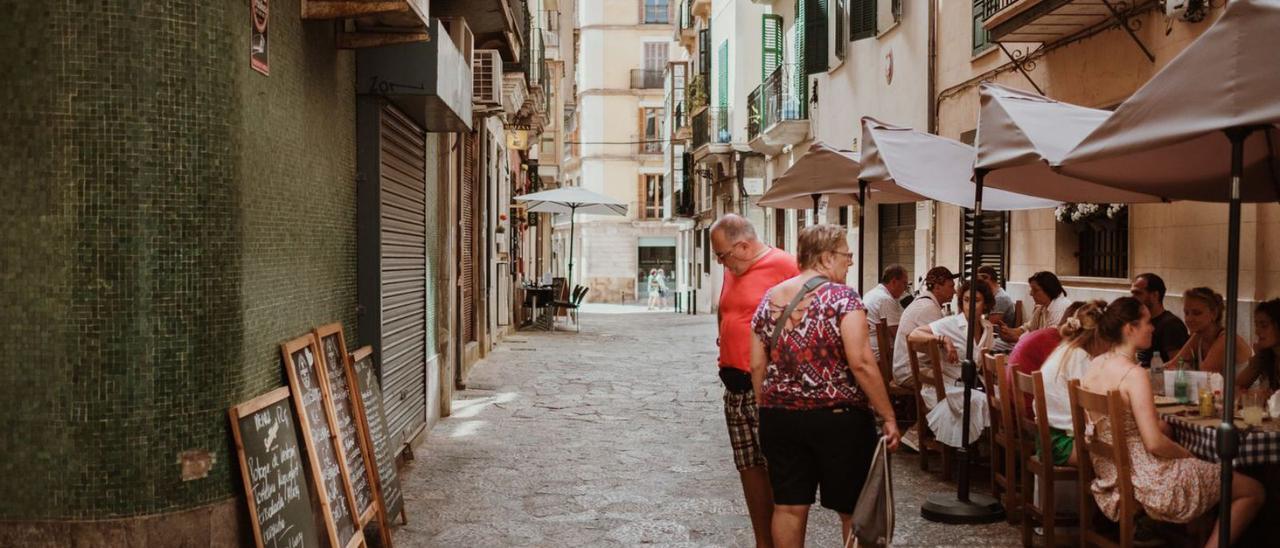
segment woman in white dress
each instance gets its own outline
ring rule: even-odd
[[[927,422],[937,440],[949,446],[958,447],[962,446],[963,426],[963,385],[961,381],[961,362],[967,358],[966,350],[970,307],[975,308],[981,320],[974,337],[974,354],[979,356],[992,346],[994,329],[984,314],[986,303],[994,303],[994,296],[988,284],[980,281],[976,284],[977,290],[976,303],[969,303],[972,279],[962,283],[958,292],[961,297],[961,312],[916,328],[909,336],[908,341],[915,343],[940,342],[945,352],[942,361],[942,373],[946,405],[938,405],[939,399],[932,386],[922,387],[921,394],[928,409]],[[986,396],[976,387],[970,395],[969,442],[974,443],[989,424]]]

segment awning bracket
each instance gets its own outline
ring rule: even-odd
[[[1119,2],[1125,9],[1118,9],[1112,0],[1102,0],[1102,2],[1108,9],[1119,24],[1143,52],[1150,62],[1155,63],[1155,57],[1138,36],[1135,31],[1142,29],[1142,20],[1137,18],[1131,17],[1132,10],[1128,9],[1128,2]]]
[[[1034,55],[1043,45],[1033,50],[1028,50],[1016,49],[1011,52],[1003,42],[995,42],[1001,50],[1009,59],[1016,70],[1021,73],[1040,95],[1047,95],[1031,76],[1029,72],[1035,69],[1036,63]]]

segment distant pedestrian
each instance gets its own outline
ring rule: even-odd
[[[656,279],[658,288],[659,302],[659,309],[667,309],[667,291],[668,293],[667,275],[663,268],[659,267],[656,274]]]
[[[773,511],[773,496],[758,436],[759,415],[751,378],[752,317],[766,292],[775,285],[799,273],[795,259],[784,251],[770,247],[760,241],[754,228],[748,220],[738,215],[727,214],[711,226],[710,241],[717,262],[725,269],[718,310],[719,340],[719,375],[725,387],[724,400],[726,418],[735,466],[739,472],[758,548],[772,545],[771,523]]]
[[[659,298],[658,290],[657,269],[650,269],[650,270],[646,279],[646,289],[648,304],[648,310],[656,310]]]
[[[883,429],[889,450],[896,450],[900,436],[886,386],[870,348],[867,313],[857,291],[835,280],[844,280],[853,262],[844,228],[836,225],[818,225],[805,228],[798,236],[801,273],[772,288],[761,301],[751,323],[757,337],[752,342],[752,380],[760,411],[760,443],[767,459],[775,506],[772,527],[775,546],[803,546],[808,513],[820,487],[822,506],[836,511],[841,518],[843,539],[850,538],[854,508],[867,476],[878,443],[874,409],[883,421]]]

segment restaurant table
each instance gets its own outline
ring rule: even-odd
[[[549,329],[551,316],[545,312],[546,307],[554,300],[554,286],[539,286],[527,285],[523,288],[533,301],[533,327],[541,329]]]
[[[1173,427],[1173,439],[1199,458],[1212,462],[1218,462],[1217,447],[1217,428],[1221,421],[1221,414],[1206,418],[1199,416],[1196,406],[1182,405],[1158,406],[1158,413]],[[1280,419],[1265,419],[1260,427],[1248,427],[1237,413],[1235,424],[1240,438],[1239,451],[1233,462],[1235,467],[1242,467],[1280,464]]]

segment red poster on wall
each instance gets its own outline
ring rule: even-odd
[[[268,29],[269,13],[268,0],[252,0],[251,9],[251,68],[265,75],[269,75],[268,46]]]

